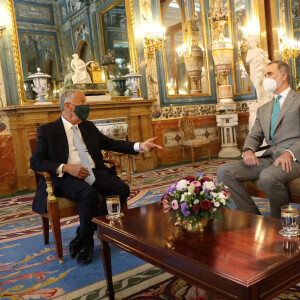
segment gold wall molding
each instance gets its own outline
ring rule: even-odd
[[[8,26],[10,31],[12,44],[13,54],[14,59],[16,76],[19,101],[21,105],[25,104],[26,101],[24,85],[23,71],[22,66],[21,56],[18,37],[16,20],[14,7],[13,0],[6,0],[7,5],[8,21],[9,22]]]

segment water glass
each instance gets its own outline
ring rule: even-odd
[[[111,220],[116,219],[120,217],[120,199],[118,195],[112,195],[106,197],[106,202],[108,213],[107,218]]]
[[[281,207],[281,218],[283,229],[283,233],[288,236],[297,235],[299,231],[299,210],[297,206],[293,205],[286,205]]]

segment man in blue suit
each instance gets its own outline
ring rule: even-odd
[[[48,171],[52,176],[55,196],[65,197],[77,202],[79,211],[80,225],[77,229],[76,236],[70,243],[70,256],[75,257],[78,253],[77,260],[81,265],[91,263],[94,243],[93,236],[96,226],[92,221],[92,217],[107,214],[106,202],[98,209],[99,198],[97,192],[105,196],[112,195],[119,195],[122,206],[130,193],[128,185],[112,172],[104,163],[101,150],[107,150],[131,154],[137,154],[144,151],[149,152],[155,148],[162,149],[162,147],[154,143],[156,137],[141,143],[136,143],[111,139],[101,133],[92,122],[86,120],[89,114],[89,106],[86,102],[86,96],[79,90],[66,90],[60,98],[60,105],[62,113],[61,117],[54,122],[43,125],[38,128],[36,148],[31,158],[31,168],[35,171]],[[44,177],[38,184],[36,195],[33,202],[33,210],[41,215],[47,210],[47,194]]]

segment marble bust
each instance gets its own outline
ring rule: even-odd
[[[81,59],[79,58],[78,54],[73,54],[72,56],[73,58],[71,62],[71,67],[74,72],[74,74],[72,77],[73,84],[85,84],[92,83],[91,77],[90,76],[87,71],[87,65],[91,62],[86,63]]]

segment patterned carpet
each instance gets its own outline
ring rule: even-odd
[[[30,193],[23,196],[16,196],[0,200],[0,299],[7,299],[107,299],[105,277],[102,266],[99,240],[95,237],[95,247],[93,259],[93,263],[87,266],[79,266],[75,260],[71,258],[68,252],[68,244],[74,236],[75,229],[78,224],[78,217],[66,218],[62,224],[62,233],[65,264],[58,263],[51,233],[49,245],[43,245],[40,217],[31,211],[31,204],[34,194]],[[217,299],[212,295],[185,282],[117,248],[111,246],[114,288],[118,299]],[[187,175],[194,174],[198,171],[203,172],[206,176],[215,177],[216,166],[229,160],[223,159],[212,160],[179,166],[175,166],[132,175],[131,193],[129,201],[129,208],[154,202],[159,201],[162,195],[170,184]],[[300,284],[274,299],[300,299]],[[269,210],[268,200],[256,199],[257,203],[264,214],[268,214]]]

